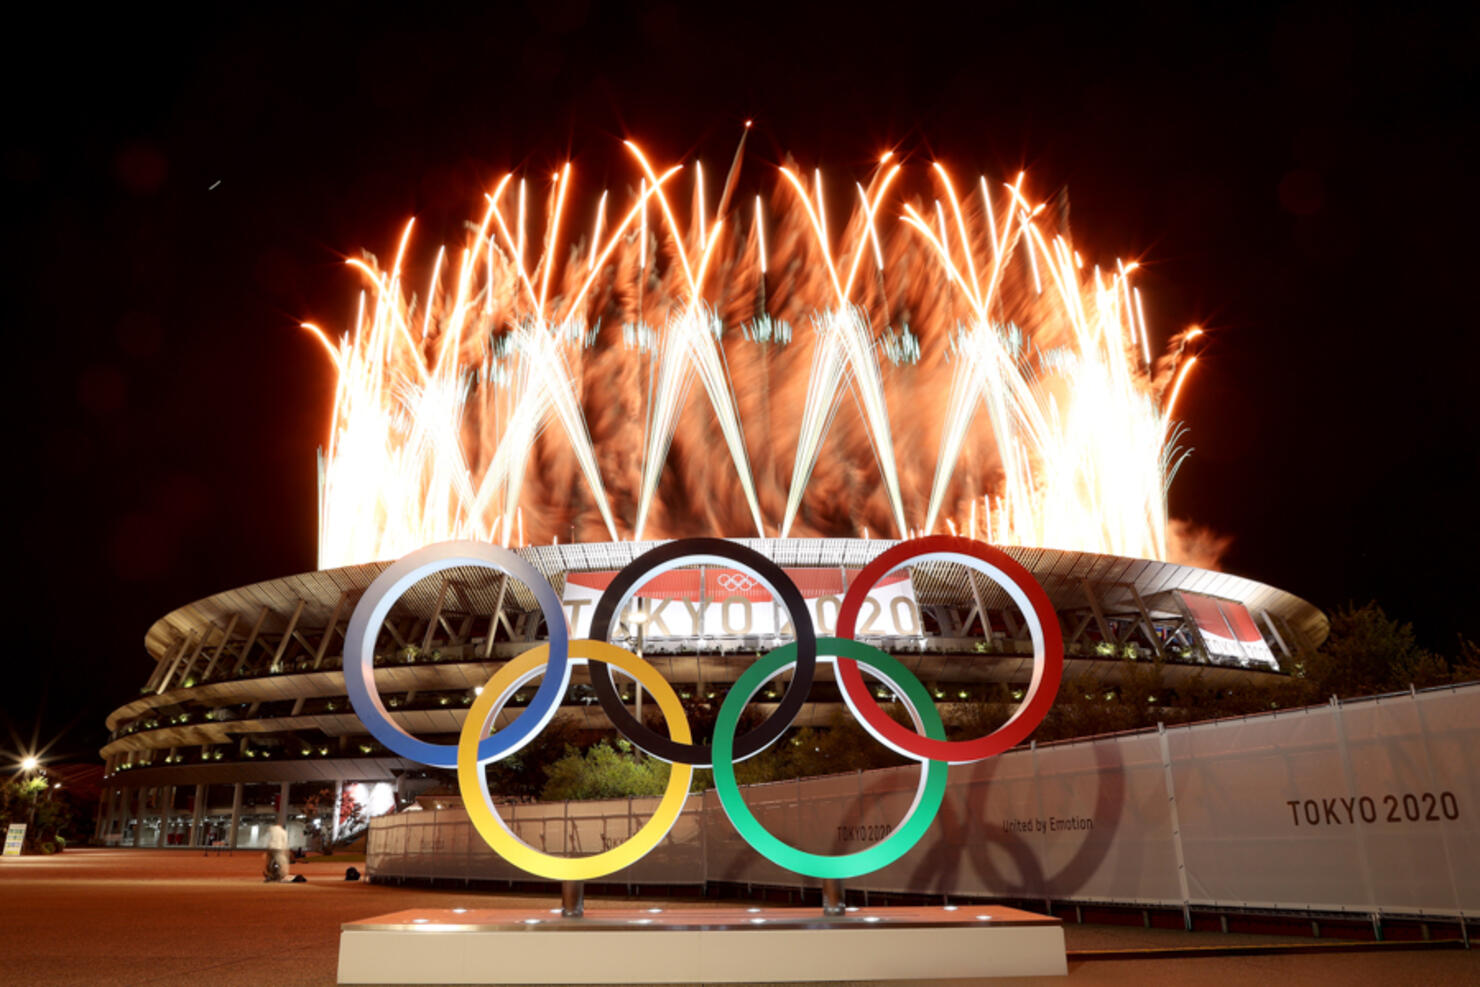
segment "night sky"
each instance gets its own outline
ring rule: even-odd
[[[1172,512],[1233,538],[1222,567],[1294,592],[1324,608],[1373,599],[1416,626],[1424,644],[1452,653],[1456,633],[1480,639],[1476,597],[1477,334],[1474,302],[1476,19],[1406,10],[1359,18],[1335,6],[1248,7],[1214,18],[1194,7],[983,5],[932,14],[920,3],[883,18],[858,8],[810,13],[752,5],[608,4],[576,2],[498,6],[455,20],[339,5],[251,18],[208,4],[156,21],[136,12],[36,23],[8,38],[7,123],[0,160],[12,403],[9,482],[14,545],[3,747],[58,738],[53,755],[95,757],[106,712],[132,698],[151,668],[141,641],[152,621],[193,598],[315,566],[315,449],[327,437],[332,368],[300,322],[347,326],[360,284],[342,262],[366,247],[386,257],[408,216],[416,215],[421,246],[458,240],[496,178],[511,167],[544,174],[571,158],[583,191],[632,181],[619,141],[634,136],[658,159],[728,162],[744,119],[755,119],[748,168],[756,174],[787,154],[852,180],[890,147],[919,169],[937,158],[961,173],[1011,176],[1024,167],[1039,198],[1069,187],[1075,240],[1099,257],[1136,257],[1156,338],[1197,322],[1210,334],[1181,409],[1195,451],[1172,490]]]

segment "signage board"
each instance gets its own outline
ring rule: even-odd
[[[641,620],[645,639],[741,636],[793,636],[788,616],[759,581],[739,570],[715,567],[665,572],[642,586],[624,614],[628,632]],[[859,618],[858,634],[862,637],[913,637],[922,634],[920,615],[908,575],[900,571],[884,577],[868,595]],[[790,569],[784,570],[802,592],[819,635],[833,635],[843,595],[858,571],[833,568]],[[567,574],[562,603],[575,638],[591,636],[590,621],[599,597],[616,576],[616,572],[585,572]]]
[[[1177,594],[1196,622],[1203,645],[1211,655],[1276,668],[1278,664],[1247,608],[1243,604],[1178,589]]]

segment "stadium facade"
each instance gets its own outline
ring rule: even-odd
[[[426,769],[379,746],[351,710],[341,669],[344,632],[359,597],[389,563],[373,563],[288,576],[219,593],[175,610],[156,621],[144,639],[152,665],[138,696],[109,715],[98,841],[139,846],[261,846],[272,822],[303,822],[307,803],[338,806],[345,791],[373,815],[427,786]],[[1112,695],[1132,661],[1160,661],[1169,689],[1195,682],[1213,688],[1277,679],[1293,656],[1324,641],[1329,622],[1317,608],[1288,592],[1241,577],[1177,564],[1068,551],[1007,547],[1048,592],[1064,633],[1067,677],[1090,682]],[[376,684],[392,717],[422,739],[453,742],[476,692],[501,663],[544,640],[543,618],[527,588],[491,569],[458,568],[423,579],[395,604],[376,638]],[[988,695],[1022,695],[1033,665],[1030,635],[1006,593],[985,578],[953,563],[929,562],[876,586],[855,636],[900,658],[934,693],[945,717]],[[646,656],[686,698],[718,699],[754,657],[788,637],[788,615],[745,573],[710,565],[666,573],[644,586],[611,637]],[[830,633],[842,596],[859,570],[895,542],[864,539],[736,539],[782,566],[801,590],[820,634]],[[595,602],[615,572],[656,543],[620,542],[533,546],[519,551],[559,592],[574,636],[587,636]],[[576,670],[557,717],[579,730],[610,729],[583,669]],[[827,725],[843,703],[828,670],[822,669],[797,725]],[[340,813],[327,812],[320,825],[339,837]],[[289,825],[294,841],[308,840],[306,825]]]

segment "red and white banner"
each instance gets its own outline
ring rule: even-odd
[[[1277,661],[1258,629],[1246,607],[1239,603],[1179,590],[1177,594],[1196,622],[1205,648],[1210,654],[1265,664],[1273,668],[1277,667]]]
[[[630,630],[640,623],[646,639],[792,635],[791,622],[783,607],[774,601],[767,587],[746,572],[716,566],[663,572],[642,586],[623,616]],[[922,632],[920,614],[907,573],[899,572],[884,578],[871,592],[859,618],[858,637],[915,637]],[[785,569],[786,573],[801,591],[819,636],[833,634],[842,597],[860,569],[826,568]],[[562,601],[574,638],[590,637],[590,622],[598,599],[617,573],[611,571],[567,573]]]

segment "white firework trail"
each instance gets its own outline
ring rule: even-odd
[[[746,507],[718,519],[719,526],[788,535],[798,528],[830,439],[849,428],[862,427],[883,498],[849,523],[866,530],[960,531],[996,541],[1166,558],[1167,489],[1184,456],[1173,412],[1195,358],[1183,355],[1192,330],[1156,365],[1133,263],[1087,270],[1065,234],[1046,235],[1020,176],[995,196],[982,178],[979,203],[963,204],[943,166],[931,170],[944,195],[929,207],[901,203],[902,224],[880,231],[900,165],[883,157],[836,245],[829,230],[820,173],[807,184],[788,166],[779,172],[792,204],[764,209],[757,194],[747,233],[731,214],[741,153],[711,212],[698,166],[688,224],[680,226],[666,189],[680,167],[658,173],[630,142],[641,180],[625,211],[608,192],[597,202],[587,244],[564,239],[571,166],[551,175],[541,236],[532,236],[528,183],[506,175],[488,197],[486,213],[455,260],[438,251],[422,299],[408,290],[403,269],[413,225],[408,223],[389,271],[355,259],[367,282],[353,328],[336,341],[313,325],[337,369],[333,424],[321,462],[320,565],[331,566],[391,557],[446,537],[522,544],[532,482],[609,539],[683,534],[662,511],[665,472],[696,379],[725,446],[691,448],[684,459],[707,469],[725,460]],[[793,335],[781,314],[813,323],[809,358],[763,355]],[[597,435],[582,397],[595,389],[611,405],[614,385],[637,413],[607,413]],[[598,342],[602,318],[615,315],[647,388],[632,384],[631,358]],[[911,440],[897,450],[888,402],[892,391],[910,407]],[[731,369],[736,358],[760,376],[741,409]],[[916,332],[890,327],[890,311],[922,312]],[[910,505],[903,479],[930,489],[924,504]],[[858,424],[838,421],[844,395],[854,398]],[[757,448],[769,459],[764,490],[751,461]],[[752,413],[780,427],[781,435],[753,425]],[[550,538],[553,521],[537,520],[535,537]],[[547,474],[550,462],[569,464],[558,480]],[[787,475],[773,468],[791,454]],[[991,446],[972,439],[984,428]]]

